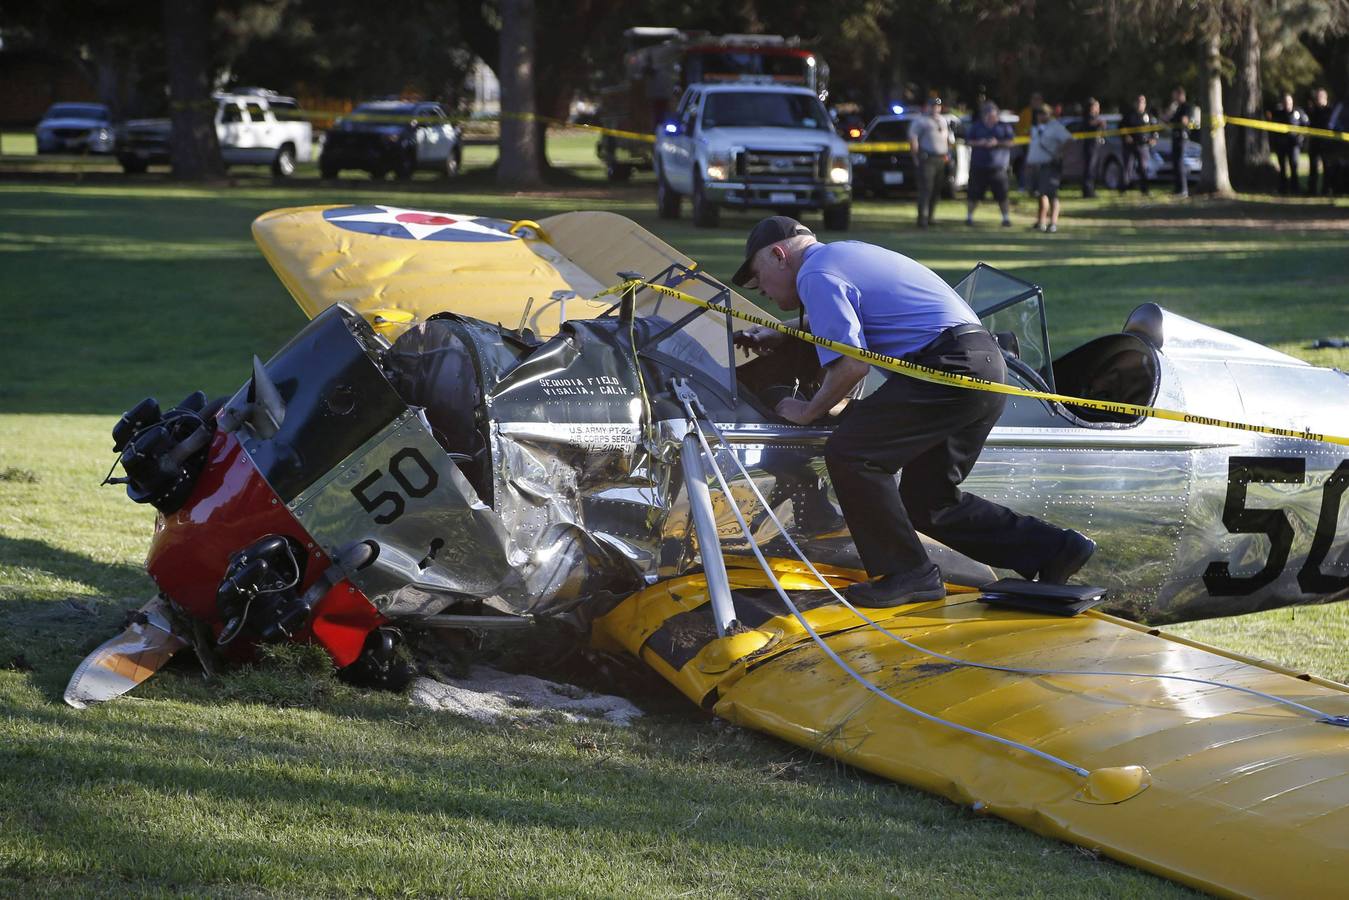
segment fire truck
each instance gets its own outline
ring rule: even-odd
[[[596,153],[605,163],[610,181],[627,181],[634,170],[651,170],[653,163],[653,145],[650,137],[669,118],[688,85],[725,82],[753,82],[807,87],[824,100],[827,96],[828,67],[820,56],[791,36],[734,34],[718,36],[672,28],[637,27],[626,30],[622,81],[600,92],[600,124],[605,128],[644,136],[640,138],[601,134]]]

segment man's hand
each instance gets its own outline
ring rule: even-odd
[[[733,336],[735,346],[740,347],[745,351],[746,355],[752,350],[765,355],[770,354],[781,347],[789,336],[765,326],[755,326],[748,329],[736,331]]]
[[[809,405],[807,401],[791,397],[787,397],[778,402],[775,410],[778,415],[795,424],[802,425],[810,424],[814,419],[809,413]]]

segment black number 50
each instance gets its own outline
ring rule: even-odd
[[[1237,457],[1230,458],[1223,524],[1234,534],[1266,534],[1270,540],[1269,556],[1261,570],[1249,576],[1233,576],[1226,561],[1211,562],[1202,576],[1208,592],[1214,596],[1233,596],[1250,594],[1276,580],[1287,563],[1295,532],[1283,509],[1246,509],[1247,485],[1252,482],[1301,484],[1305,478],[1305,460],[1301,458],[1277,457]],[[1329,593],[1349,585],[1349,575],[1329,575],[1322,572],[1321,567],[1334,541],[1341,500],[1349,482],[1349,460],[1344,460],[1327,480],[1323,489],[1322,506],[1308,556],[1298,575],[1299,586],[1304,593]]]
[[[373,516],[375,522],[384,525],[390,524],[402,516],[406,509],[405,495],[412,498],[426,497],[438,485],[438,477],[434,469],[416,448],[409,447],[396,452],[389,460],[389,475],[402,491],[384,490],[371,496],[366,492],[384,476],[383,470],[375,469],[352,488],[351,493],[365,510],[373,514],[384,507],[388,510]],[[413,463],[419,471],[411,480],[405,471],[405,463]]]

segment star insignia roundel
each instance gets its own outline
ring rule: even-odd
[[[520,238],[507,232],[508,222],[477,217],[376,205],[340,207],[324,211],[323,216],[326,221],[342,229],[367,234],[421,241],[486,242],[519,240]]]

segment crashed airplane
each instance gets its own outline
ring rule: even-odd
[[[1342,502],[1349,462],[1335,443],[1136,414],[1154,405],[1310,435],[1349,421],[1349,379],[1145,303],[1116,331],[1055,357],[1038,287],[982,265],[956,286],[1002,344],[1014,385],[1067,401],[1013,396],[967,484],[981,496],[1092,534],[1102,549],[1080,576],[1104,590],[1077,593],[1070,605],[933,543],[951,592],[945,600],[874,610],[850,607],[837,590],[865,577],[831,494],[820,452],[832,425],[791,426],[772,414],[778,397],[812,390],[821,376],[813,349],[740,361],[732,345],[734,318],[758,310],[638,225],[611,213],[579,212],[522,222],[375,206],[280,209],[253,225],[264,254],[311,321],[229,398],[191,397],[169,410],[148,399],[127,413],[113,432],[129,496],[160,511],[146,567],[160,591],[127,632],[95,651],[72,677],[66,700],[79,707],[130,690],[180,648],[243,658],[258,641],[318,642],[346,674],[394,685],[394,627],[501,629],[562,616],[604,648],[633,654],[715,714],[1209,891],[1289,897],[1331,890],[1349,848],[1349,688],[1167,635],[1151,625],[1343,598],[1349,593],[1349,530]]]

